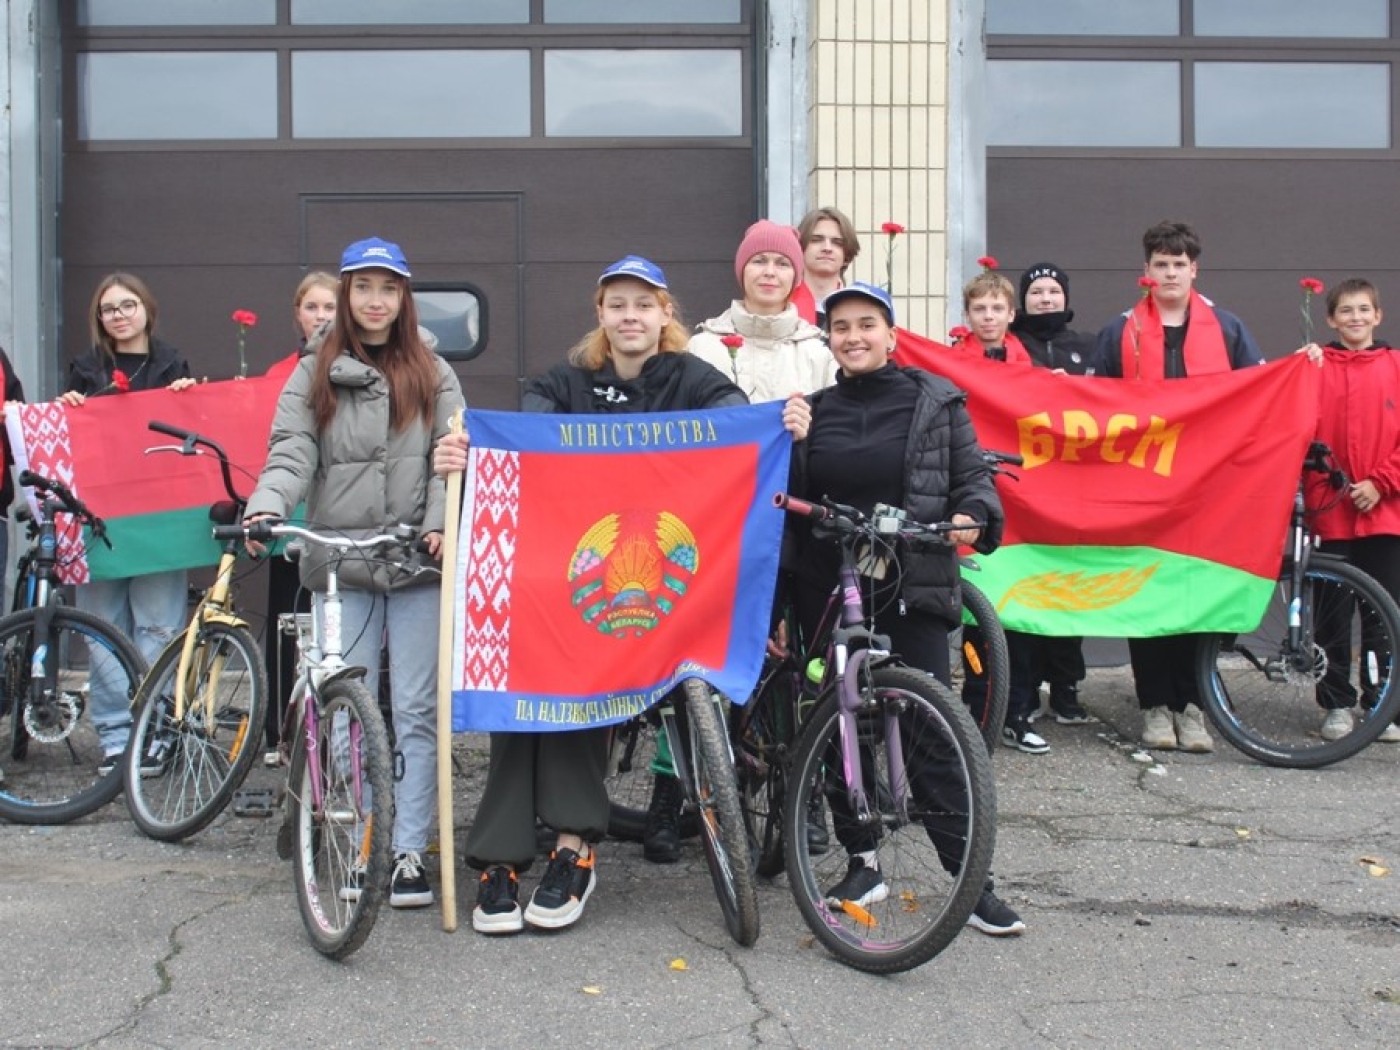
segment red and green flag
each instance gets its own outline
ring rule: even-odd
[[[689,413],[572,416],[469,411],[466,422],[471,441],[454,578],[453,727],[455,731],[564,731],[622,721],[655,704],[683,678],[698,675],[729,697],[747,698],[759,676],[770,620],[784,520],[771,497],[786,487],[791,441],[781,422],[781,403]]]
[[[1023,455],[1018,481],[998,480],[1008,522],[1003,545],[994,555],[979,558],[982,570],[972,578],[992,599],[1007,627],[1038,634],[1143,637],[1198,631],[1237,632],[1255,628],[1274,589],[1304,455],[1315,430],[1318,368],[1299,354],[1258,368],[1169,381],[1121,380],[1052,374],[1050,370],[992,362],[901,331],[896,359],[943,375],[968,392],[969,408],[982,446]]]
[[[164,389],[91,398],[75,409],[58,401],[12,406],[7,412],[7,427],[17,466],[63,482],[106,524],[111,550],[59,516],[61,576],[69,584],[216,564],[221,549],[210,536],[209,507],[226,496],[214,455],[189,456],[148,452],[153,446],[176,444],[175,440],[147,429],[153,419],[196,432],[223,445],[235,467],[235,482],[244,496],[250,493],[265,459],[272,417],[285,377],[257,377],[244,380],[200,384],[177,393]]]

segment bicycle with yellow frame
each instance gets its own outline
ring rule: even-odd
[[[241,542],[226,539],[214,579],[200,600],[188,626],[161,651],[138,689],[133,705],[133,730],[124,768],[125,795],[133,821],[145,835],[163,841],[179,841],[203,829],[218,816],[241,785],[256,758],[269,691],[258,641],[233,606],[233,577]],[[214,440],[154,420],[149,429],[179,439],[181,443],[148,450],[193,455],[216,455],[229,499],[213,504],[209,517],[217,526],[241,523],[245,501],[235,490],[227,454]]]

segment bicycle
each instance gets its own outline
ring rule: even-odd
[[[36,490],[39,514],[26,527],[31,546],[20,559],[14,609],[0,624],[0,817],[22,824],[57,824],[73,821],[106,805],[122,790],[121,772],[101,769],[118,744],[125,750],[129,736],[130,705],[147,665],[134,643],[115,626],[84,611],[60,604],[59,514],[72,515],[65,528],[87,526],[91,537],[107,542],[103,522],[62,483],[26,470],[19,473],[19,484]]]
[[[134,823],[147,837],[166,842],[180,841],[202,830],[219,815],[242,784],[256,759],[269,696],[264,661],[256,639],[233,605],[233,576],[240,546],[237,538],[225,541],[214,579],[199,601],[188,625],[163,648],[139,687],[135,701],[133,746],[127,750],[123,771],[127,804]],[[246,500],[235,490],[228,456],[216,441],[180,428],[152,420],[148,429],[180,440],[180,445],[158,446],[147,452],[175,452],[184,456],[216,455],[227,499],[211,505],[209,517],[216,525],[227,526],[241,520]]]
[[[861,548],[885,555],[898,572],[902,545],[945,543],[945,533],[975,526],[918,524],[899,510],[877,505],[872,515],[829,501],[813,504],[779,493],[774,504],[814,521],[814,534],[840,543],[840,579],[809,657],[824,654],[817,702],[791,754],[782,817],[785,826],[797,828],[817,797],[831,810],[834,836],[845,848],[814,855],[802,836],[785,835],[784,849],[791,890],[805,921],[821,943],[847,965],[872,973],[897,973],[922,965],[949,945],[968,920],[985,885],[995,841],[995,792],[988,752],[966,706],[930,674],[903,665],[865,612],[858,569]],[[861,903],[830,898],[826,889],[843,881],[845,863],[862,847],[877,851],[883,893]]]
[[[1302,483],[1295,494],[1286,547],[1276,586],[1258,627],[1239,634],[1203,636],[1197,651],[1197,676],[1205,710],[1223,737],[1246,755],[1266,764],[1291,768],[1319,768],[1352,756],[1376,739],[1400,712],[1400,691],[1395,684],[1395,657],[1400,648],[1400,608],[1379,583],[1338,556],[1315,550],[1315,539],[1307,527]],[[1318,733],[1324,697],[1361,705],[1351,731],[1338,740],[1323,740]],[[1324,474],[1332,488],[1343,492],[1349,483],[1324,444],[1313,443],[1304,464],[1304,479],[1310,471]]]
[[[749,704],[732,709],[730,732],[741,802],[753,837],[756,873],[763,877],[774,877],[784,869],[782,806],[791,748],[813,705],[824,662],[815,656],[809,664],[799,658],[807,649],[799,641],[799,628],[788,609],[783,616],[785,646],[770,641],[761,673]],[[950,648],[963,668],[962,700],[968,705],[990,756],[995,753],[1009,700],[1010,663],[1005,634],[992,602],[966,575],[979,568],[976,562],[963,557],[961,589],[963,615],[960,627],[949,634]],[[625,841],[640,841],[644,836],[653,781],[652,764],[655,756],[657,723],[645,713],[620,727],[615,735],[607,781],[610,800],[609,836]],[[1018,479],[1003,467],[1022,463],[1019,456],[984,449],[984,460],[994,472]],[[683,838],[695,837],[700,827],[693,811],[683,810],[678,834]],[[819,836],[808,844],[817,852],[825,848]]]
[[[284,800],[284,818],[276,844],[279,857],[292,860],[299,912],[314,948],[328,957],[341,960],[359,948],[369,936],[386,893],[392,865],[393,795],[394,769],[388,734],[378,704],[364,683],[366,668],[345,663],[339,573],[342,560],[388,547],[411,551],[417,532],[410,526],[359,539],[266,518],[248,524],[216,527],[216,538],[267,543],[278,538],[299,539],[326,555],[326,582],[317,613],[295,613],[298,671],[281,736],[288,772]],[[293,561],[304,555],[298,544],[289,544],[284,555]],[[406,571],[436,571],[410,559]]]

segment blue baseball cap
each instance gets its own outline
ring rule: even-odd
[[[628,255],[607,267],[599,277],[598,284],[601,285],[610,279],[628,277],[642,281],[656,288],[664,290],[668,289],[665,275],[662,269],[651,261],[637,255]]]
[[[881,287],[863,282],[856,281],[827,295],[821,305],[821,312],[828,317],[832,308],[843,299],[858,297],[874,301],[882,307],[891,326],[895,325],[895,311],[891,294]]]
[[[406,278],[411,277],[408,262],[398,245],[376,237],[354,242],[344,250],[339,271],[343,273],[372,268],[380,268],[389,270]]]

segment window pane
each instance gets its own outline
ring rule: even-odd
[[[740,136],[743,132],[741,54],[736,50],[557,50],[545,52],[545,116],[547,136],[616,137],[683,137]]]
[[[106,52],[77,54],[78,138],[84,140],[257,139],[278,137],[276,55],[272,52]]]
[[[417,138],[518,137],[530,135],[529,52],[520,50],[425,51],[387,50],[383,51],[297,51],[292,54],[292,90],[293,138]],[[352,105],[345,93],[345,85],[356,86]]]
[[[545,0],[544,19],[545,23],[583,24],[610,23],[653,24],[664,23],[737,24],[740,20],[740,0],[652,0],[645,4],[620,3],[616,0]]]
[[[1172,62],[993,60],[987,62],[987,142],[988,146],[1175,147],[1181,145],[1179,64]]]
[[[1202,63],[1195,65],[1195,96],[1196,145],[1204,147],[1312,148],[1385,148],[1389,147],[1389,66],[1382,64],[1268,63]]]
[[[1310,0],[1194,0],[1194,32],[1198,36],[1386,38],[1389,34],[1388,0],[1329,0],[1324,4]]]
[[[391,0],[303,0],[292,0],[291,23],[313,25],[361,24],[400,25],[407,24],[529,24],[530,0]]]
[[[1175,35],[1179,34],[1179,5],[1158,0],[1057,0],[1053,3],[1029,3],[1025,0],[986,0],[986,30],[987,34],[1034,35],[1140,36]]]
[[[78,0],[76,12],[77,24],[89,26],[126,26],[135,25],[158,26],[193,25],[272,25],[276,23],[276,0]]]
[[[477,356],[485,346],[484,315],[483,303],[473,291],[461,289],[426,289],[414,287],[413,296],[421,325],[431,331],[437,338],[436,352],[447,360],[466,360]]]

